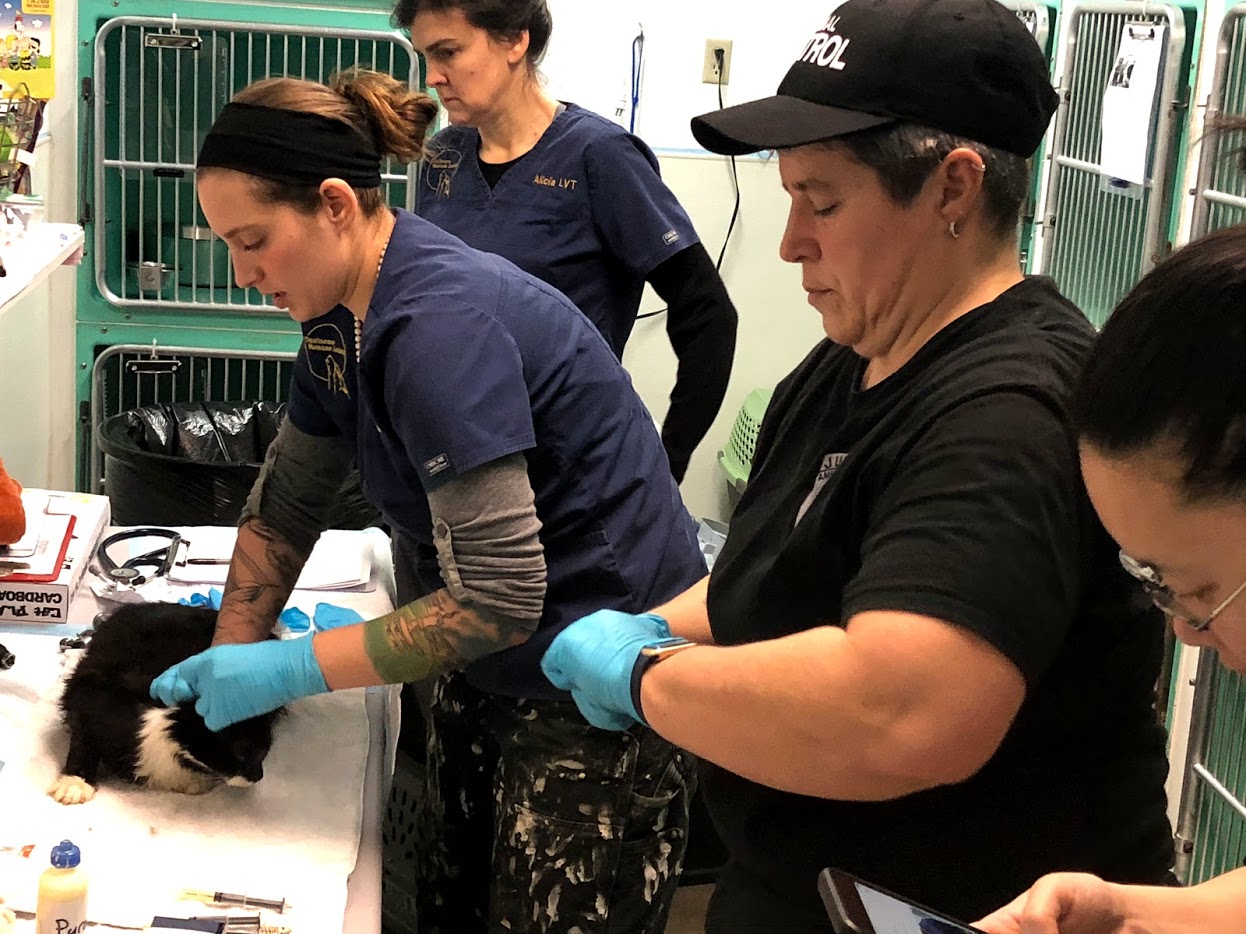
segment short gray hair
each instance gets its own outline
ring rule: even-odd
[[[896,123],[847,135],[826,142],[829,147],[844,150],[856,160],[874,171],[884,189],[897,204],[908,205],[913,201],[928,178],[950,153],[959,148],[969,149],[981,156],[986,170],[983,182],[986,218],[993,232],[1001,239],[1011,239],[1016,233],[1022,206],[1029,196],[1032,176],[1029,159],[942,131],[910,123]]]

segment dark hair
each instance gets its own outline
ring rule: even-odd
[[[461,10],[470,25],[487,32],[497,40],[513,41],[527,31],[529,44],[526,55],[530,68],[535,69],[544,57],[552,33],[553,21],[546,0],[397,0],[391,15],[391,22],[395,28],[409,28],[418,14],[426,11]]]
[[[906,205],[912,202],[928,178],[950,153],[959,148],[968,148],[981,156],[986,170],[983,181],[986,218],[993,232],[1002,239],[1015,236],[1020,217],[1020,210],[1030,191],[1031,175],[1029,161],[1025,158],[941,131],[909,123],[897,123],[842,136],[828,142],[828,146],[845,150],[849,155],[875,172],[885,190],[897,204]]]
[[[404,82],[383,73],[355,68],[331,75],[328,84],[287,77],[263,79],[245,87],[233,99],[237,102],[311,113],[340,120],[372,139],[381,158],[392,157],[401,162],[410,162],[425,156],[424,141],[428,128],[437,115],[437,105],[426,93],[411,90]],[[256,178],[255,182],[262,198],[270,203],[286,203],[306,212],[313,212],[320,204],[319,188]],[[370,217],[384,207],[384,196],[381,188],[355,189],[363,212]]]
[[[1246,495],[1246,225],[1219,230],[1189,244],[1160,263],[1135,286],[1110,317],[1087,362],[1074,397],[1073,417],[1083,440],[1109,455],[1122,456],[1157,447],[1178,454],[1184,463],[1181,483],[1183,496],[1194,502]]]

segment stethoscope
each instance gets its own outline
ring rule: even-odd
[[[176,559],[179,549],[185,541],[178,531],[153,527],[144,527],[120,531],[103,539],[97,547],[95,555],[99,573],[112,583],[136,587],[155,577],[166,576]],[[109,556],[107,549],[123,541],[147,537],[169,538],[167,545],[131,558],[119,565]],[[84,648],[92,630],[88,630],[75,637],[60,640],[60,648],[62,652],[72,648]],[[15,655],[0,643],[0,671],[10,669],[15,662]],[[144,574],[141,568],[154,568],[150,574]]]
[[[113,534],[101,541],[96,550],[96,559],[101,576],[115,583],[133,586],[138,586],[153,578],[168,574],[176,559],[179,550],[184,540],[179,532],[169,529],[149,527],[124,530]],[[147,537],[168,538],[169,544],[129,559],[119,565],[108,555],[108,548],[130,539]],[[153,568],[152,573],[144,574],[141,568]]]

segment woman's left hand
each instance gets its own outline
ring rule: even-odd
[[[300,698],[326,692],[328,688],[313,649],[314,636],[287,640],[270,640],[248,644],[218,645],[171,667],[152,681],[150,696],[169,706],[192,701],[210,730],[218,731],[234,723],[269,712]]]
[[[621,731],[645,722],[633,696],[633,673],[643,648],[656,640],[669,639],[672,633],[666,620],[654,614],[635,615],[613,610],[600,610],[574,622],[555,637],[541,662],[542,671],[555,687],[569,691],[582,715],[593,725],[602,729]]]

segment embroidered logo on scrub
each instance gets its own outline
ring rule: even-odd
[[[346,380],[345,370],[347,358],[347,347],[341,330],[334,324],[327,323],[316,326],[305,334],[303,342],[303,349],[306,355],[310,371],[315,378],[328,384],[329,391],[334,394],[350,395]]]
[[[851,41],[837,33],[840,17],[836,15],[831,15],[822,29],[817,32],[807,45],[798,60],[834,70],[842,71],[845,67],[843,56]]]
[[[436,475],[449,467],[449,463],[447,455],[443,453],[436,456],[424,462],[424,467],[430,477]]]
[[[462,162],[462,155],[458,151],[450,149],[443,149],[437,151],[430,156],[425,165],[424,170],[426,174],[425,183],[440,198],[450,198],[452,181]]]
[[[823,460],[818,472],[811,490],[799,509],[794,525],[798,525],[818,495],[849,455],[845,453],[832,453],[824,456]]]

